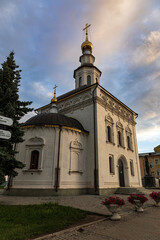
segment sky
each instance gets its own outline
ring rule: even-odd
[[[11,51],[14,50],[16,62],[22,71],[21,76],[21,85],[19,90],[20,100],[28,101],[32,101],[32,107],[36,109],[49,103],[53,95],[53,88],[56,83],[57,87],[57,96],[58,96],[75,88],[73,76],[73,71],[80,65],[79,60],[81,53],[81,45],[84,40],[84,36],[83,29],[86,23],[91,24],[89,35],[89,39],[93,44],[93,54],[96,59],[95,64],[102,72],[101,81],[101,85],[121,101],[123,102],[138,114],[136,129],[137,130],[138,148],[139,152],[152,152],[155,147],[160,144],[160,34],[160,0],[52,0],[0,0],[0,63],[4,62]],[[33,111],[27,115],[24,120],[34,115]]]

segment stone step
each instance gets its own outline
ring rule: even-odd
[[[143,188],[140,188],[140,191],[144,194],[148,195],[153,192],[153,191],[158,192],[160,191],[160,189],[152,188],[147,188],[149,189],[145,188],[141,187]]]
[[[115,193],[116,194],[128,195],[131,194],[144,194],[142,190],[142,188],[134,188],[124,187],[120,187],[119,189],[118,187]]]

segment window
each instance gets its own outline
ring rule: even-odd
[[[87,85],[91,85],[91,76],[89,74],[87,77]]]
[[[109,158],[109,169],[111,174],[114,174],[115,173],[114,168],[114,160],[113,155],[110,155]]]
[[[106,131],[106,142],[108,142],[114,144],[114,137],[113,126],[114,122],[113,124],[113,119],[111,118],[109,114],[107,115],[109,116],[105,116]]]
[[[155,164],[158,165],[159,164],[159,160],[157,159],[155,159]]]
[[[112,142],[111,139],[111,127],[109,126],[107,126],[107,140],[108,142]]]
[[[158,168],[157,171],[157,176],[160,176],[160,170]]]
[[[119,120],[116,124],[117,130],[117,145],[123,147],[124,149],[124,140],[123,131],[123,129],[124,131],[123,126]]]
[[[127,149],[130,150],[134,151],[133,150],[132,137],[132,133],[130,128],[129,127],[128,125],[125,129],[126,133]]]
[[[82,85],[82,78],[80,76],[79,81],[79,87],[83,86]]]
[[[30,169],[38,169],[39,154],[39,151],[35,150],[31,152],[31,156]]]
[[[149,164],[150,168],[153,168],[153,163],[151,163]]]
[[[24,162],[25,166],[23,170],[22,171],[24,172],[29,171],[29,172],[36,169],[38,173],[38,171],[42,171],[43,161],[43,156],[45,144],[45,139],[44,139],[40,137],[35,137],[27,140],[25,146],[25,160]]]
[[[127,136],[127,148],[130,149],[131,149],[130,144],[130,138],[131,137]]]
[[[134,171],[133,160],[130,160],[130,168],[131,176],[134,176]]]
[[[122,136],[121,138],[121,133],[122,132],[118,131],[118,145],[121,146],[122,146],[122,138],[121,140]]]

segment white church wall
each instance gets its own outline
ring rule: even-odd
[[[71,112],[64,114],[66,115],[73,118],[77,119],[83,126],[85,130],[89,131],[89,134],[87,138],[87,150],[86,157],[88,173],[87,176],[88,187],[93,188],[94,186],[94,134],[93,115],[93,105],[89,104],[91,105],[84,106],[79,109],[73,110]],[[92,96],[88,94],[87,95],[81,97],[85,100],[90,99],[88,98]],[[85,97],[86,96],[86,99]]]
[[[135,132],[135,127],[130,124],[129,125],[129,126],[132,130],[132,152],[131,150],[127,150],[127,141],[126,136],[125,129],[128,125],[128,122],[114,114],[110,109],[105,108],[99,104],[98,105],[97,111],[98,121],[98,146],[99,152],[98,150],[99,183],[99,187],[102,188],[110,188],[119,187],[119,181],[118,162],[119,158],[123,158],[124,160],[124,164],[125,186],[132,187],[140,187],[141,185],[139,174],[139,166],[137,167],[138,162],[137,155],[137,150],[135,145],[136,141]],[[110,116],[113,120],[113,143],[107,142],[106,143],[107,138],[106,129],[106,116]],[[122,123],[123,129],[123,147],[118,146],[117,129],[116,123],[120,121]],[[109,157],[112,156],[114,160],[114,174],[110,173],[109,162]],[[134,170],[134,176],[131,176],[130,165],[130,160],[134,161],[133,162]],[[135,141],[133,140],[135,137]]]
[[[60,167],[60,189],[69,189],[86,188],[87,186],[87,167],[86,163],[87,147],[87,136],[86,134],[73,131],[64,129],[62,130],[63,132],[61,142],[61,146]]]
[[[57,149],[56,148],[58,139],[57,137],[58,133],[57,129],[51,128],[40,127],[36,127],[34,128],[29,128],[25,130],[25,134],[24,137],[26,140],[18,146],[18,150],[19,152],[16,157],[18,161],[19,160],[26,164],[26,166],[24,169],[20,170],[18,176],[14,179],[13,183],[13,187],[20,188],[53,188],[54,180],[54,169],[55,157]],[[42,149],[42,153],[40,156],[39,160],[43,164],[39,165],[38,164],[38,169],[30,169],[31,154],[32,150],[38,150],[40,153]],[[28,140],[31,139],[37,139],[35,138],[40,138],[44,139],[44,145],[40,146],[37,144],[28,145]]]
[[[53,189],[55,185],[55,169],[57,166],[58,150],[59,132],[59,128],[53,128],[39,127],[37,128],[29,128],[25,130],[25,141],[19,145],[18,149],[17,160],[20,160],[27,165],[23,170],[19,170],[18,176],[13,180],[13,188],[27,188],[31,189],[38,188],[42,189],[49,188]],[[59,188],[64,189],[87,188],[88,186],[87,163],[86,158],[87,152],[87,142],[88,134],[82,133],[77,132],[65,129],[62,129],[61,135],[60,148],[60,179]],[[42,148],[43,155],[42,164],[38,169],[30,169],[31,151],[34,150],[38,150],[40,153],[40,148]],[[42,139],[43,138],[44,142],[44,146],[39,146],[36,141],[29,145],[28,146],[29,139]]]

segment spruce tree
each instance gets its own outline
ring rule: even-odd
[[[27,107],[33,102],[25,101],[20,101],[18,92],[19,92],[20,81],[21,77],[20,74],[21,70],[19,70],[19,66],[16,65],[14,58],[14,52],[12,51],[7,58],[7,60],[2,64],[2,68],[0,70],[0,115],[7,117],[12,118],[13,122],[13,126],[7,127],[0,125],[0,129],[5,129],[10,131],[12,135],[10,139],[6,140],[0,139],[0,182],[2,183],[4,180],[4,176],[8,175],[10,177],[14,177],[17,175],[16,168],[23,168],[24,164],[21,162],[16,160],[15,156],[16,152],[16,144],[23,141],[23,132],[20,127],[22,125],[18,122],[24,115],[33,109]]]

